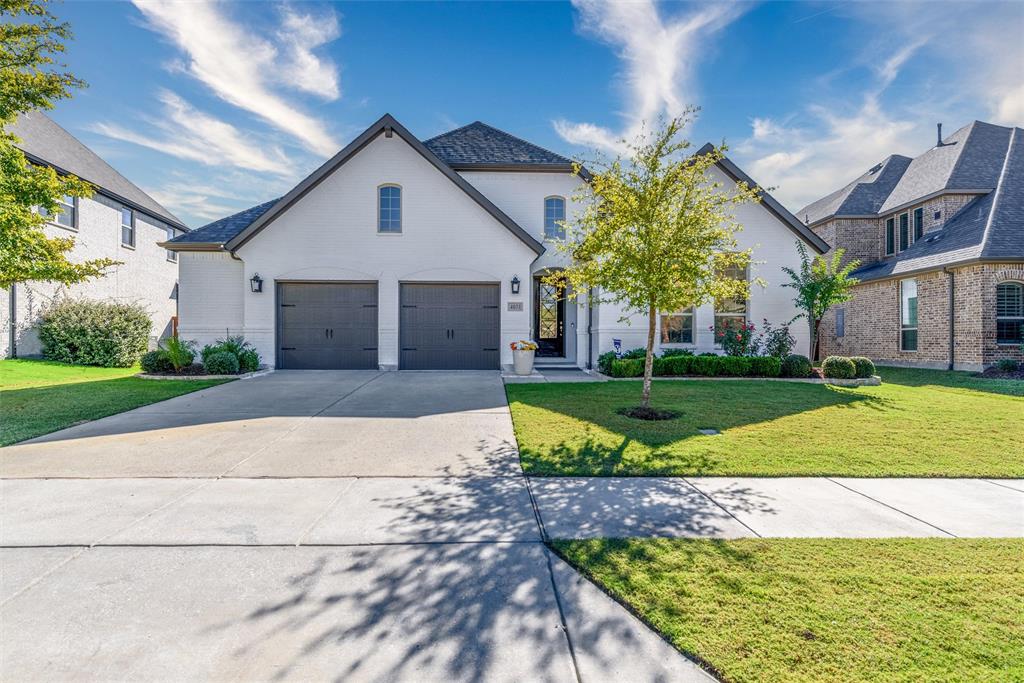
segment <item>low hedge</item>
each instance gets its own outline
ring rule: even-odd
[[[822,372],[825,378],[846,379],[853,379],[856,375],[856,366],[851,358],[840,356],[828,356],[822,363]]]
[[[142,357],[140,363],[142,370],[147,373],[154,374],[169,373],[173,371],[173,366],[164,351],[159,349],[145,353]]]
[[[776,377],[781,374],[781,360],[773,357],[704,355],[698,356],[673,355],[653,359],[653,375],[658,376],[733,376]],[[615,378],[643,376],[644,359],[620,359],[612,362],[610,375]]]
[[[240,365],[237,356],[227,351],[221,351],[206,355],[203,366],[208,374],[219,374],[226,375],[239,373]]]
[[[855,364],[855,378],[870,378],[875,374],[876,370],[874,363],[869,358],[863,357],[851,357],[850,360]]]
[[[789,354],[782,363],[782,374],[787,377],[802,378],[809,377],[812,373],[813,368],[810,360],[805,356],[798,354]]]

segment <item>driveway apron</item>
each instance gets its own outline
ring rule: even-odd
[[[709,680],[704,673],[546,549],[526,478],[521,474],[507,401],[497,372],[280,371],[198,392],[69,429],[0,450],[0,678],[14,680],[58,679],[435,680]]]

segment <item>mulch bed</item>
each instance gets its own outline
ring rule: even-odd
[[[679,417],[680,413],[675,411],[658,409],[649,407],[636,406],[638,407],[625,408],[619,409],[617,412],[622,415],[636,419],[651,421],[669,420]]]
[[[1024,380],[1024,364],[1015,371],[1008,372],[1002,371],[995,367],[989,368],[976,376],[989,379],[999,379]]]
[[[201,364],[192,364],[192,365],[181,368],[181,372],[174,372],[174,371],[154,373],[146,373],[148,374],[158,376],[201,376],[209,374]]]

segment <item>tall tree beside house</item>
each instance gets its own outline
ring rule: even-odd
[[[574,293],[597,289],[597,300],[616,302],[627,310],[647,314],[648,328],[641,406],[649,410],[657,313],[677,310],[719,299],[747,297],[750,283],[727,276],[730,267],[744,269],[750,261],[750,251],[738,249],[734,234],[741,229],[731,213],[734,206],[759,200],[759,191],[741,182],[724,188],[708,171],[724,157],[724,145],[699,156],[687,153],[691,146],[681,133],[696,109],[690,108],[680,117],[661,122],[658,128],[626,144],[627,152],[609,161],[600,157],[586,165],[593,178],[574,198],[583,209],[566,224],[566,240],[558,248],[571,257],[571,265],[551,278],[564,277]]]
[[[66,196],[86,197],[92,193],[88,183],[72,176],[60,176],[51,168],[31,164],[15,145],[17,138],[0,129],[0,287],[7,288],[16,283],[34,280],[71,284],[103,275],[105,270],[118,262],[106,258],[76,263],[70,262],[66,256],[75,244],[71,237],[50,238],[43,230],[49,216],[60,211],[60,200]],[[64,51],[64,41],[71,37],[68,25],[57,21],[42,2],[35,0],[0,0],[0,128],[6,127],[20,114],[40,109],[52,109],[54,101],[70,97],[72,89],[85,84],[65,70],[55,57]]]
[[[793,301],[802,312],[797,317],[803,317],[808,321],[810,335],[809,356],[812,360],[817,360],[820,324],[824,316],[831,307],[850,300],[852,296],[852,287],[858,283],[858,279],[850,277],[850,273],[861,265],[856,259],[842,265],[844,249],[835,249],[830,256],[820,255],[811,259],[803,243],[797,240],[797,247],[801,261],[799,272],[787,267],[781,268],[791,279],[782,285],[795,289],[797,294]]]

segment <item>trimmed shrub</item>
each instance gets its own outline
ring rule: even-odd
[[[781,375],[782,362],[778,357],[764,356],[759,356],[750,358],[751,362],[750,375],[760,377],[777,377]]]
[[[822,363],[822,371],[825,377],[829,378],[846,379],[851,379],[855,377],[856,373],[856,367],[854,363],[850,358],[841,356],[829,356]]]
[[[646,359],[646,347],[636,347],[638,348],[631,349],[625,352],[621,355],[620,359],[624,360],[637,359]]]
[[[644,365],[644,359],[617,359],[612,362],[609,375],[613,377],[637,377],[643,375]]]
[[[205,367],[210,356],[221,353],[229,353],[236,358],[241,372],[250,372],[258,370],[261,358],[252,345],[240,336],[229,336],[212,344],[205,345],[201,352],[202,362]]]
[[[203,364],[208,374],[237,374],[239,371],[239,362],[237,357],[233,354],[225,351],[210,354],[205,358]]]
[[[147,349],[152,322],[147,312],[141,305],[107,302],[85,299],[63,299],[57,301],[42,314],[38,329],[43,355],[47,359],[72,364],[111,367],[129,367],[135,364]]]
[[[244,349],[238,356],[240,372],[254,372],[259,369],[260,361],[260,355],[253,349]]]
[[[855,364],[855,378],[870,378],[875,374],[876,370],[874,363],[869,358],[863,357],[851,357],[850,360]]]
[[[144,372],[152,374],[167,373],[173,371],[173,366],[164,351],[158,349],[153,351],[148,352],[143,355],[140,362],[141,367]]]
[[[1018,361],[1011,359],[1002,359],[997,362],[996,366],[999,371],[1007,373],[1011,373],[1017,371],[1018,367]]]
[[[611,374],[611,367],[613,362],[617,359],[615,351],[609,351],[599,355],[597,362],[598,369],[602,374],[609,375]]]
[[[781,368],[781,375],[788,377],[807,377],[811,375],[812,371],[812,365],[809,359],[805,356],[798,354],[790,354],[782,361]]]
[[[679,356],[693,356],[693,352],[688,349],[682,348],[664,348],[661,352],[661,357],[664,358]]]

